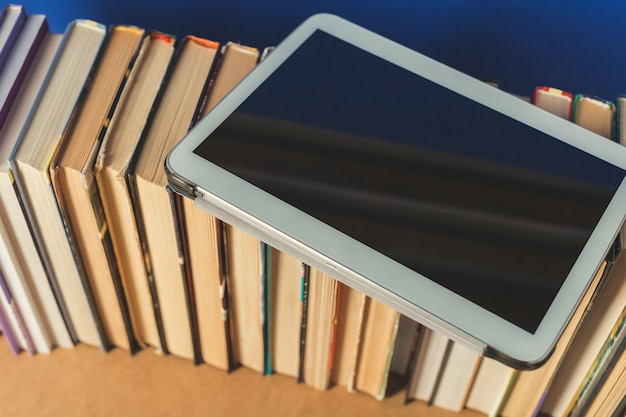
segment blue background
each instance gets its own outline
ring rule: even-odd
[[[529,0],[525,1],[413,0],[285,1],[267,0],[193,1],[101,0],[89,1],[69,0],[60,2],[24,0],[27,13],[44,13],[49,17],[52,29],[61,33],[70,21],[77,18],[89,18],[107,25],[124,23],[162,31],[182,37],[191,34],[223,42],[232,40],[259,47],[275,45],[306,17],[317,12],[331,12],[353,21],[475,77],[499,81],[502,89],[529,97],[536,85],[548,85],[576,93],[593,94],[613,101],[619,93],[626,93],[626,1],[551,1]]]

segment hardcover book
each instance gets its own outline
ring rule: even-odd
[[[191,200],[181,198],[180,217],[180,229],[184,230],[186,247],[185,252],[186,262],[189,266],[194,292],[193,302],[197,311],[198,331],[203,361],[222,369],[232,369],[240,359],[233,350],[237,333],[242,325],[237,325],[235,315],[243,316],[246,312],[232,313],[237,301],[232,302],[228,308],[223,304],[229,304],[227,298],[232,292],[231,284],[227,282],[233,279],[233,269],[230,265],[220,265],[220,262],[231,262],[228,257],[232,255],[227,246],[228,238],[222,239],[224,235],[231,233],[230,227],[204,211],[194,206]],[[259,54],[258,49],[235,43],[229,42],[221,48],[196,114],[193,120],[198,120],[208,113],[257,63]],[[244,306],[239,307],[254,312],[254,306]],[[259,369],[264,368],[261,363],[255,361],[254,367]],[[254,280],[258,279],[257,263],[255,267]],[[262,335],[257,347],[263,344]],[[222,261],[219,253],[224,253],[225,257]],[[222,275],[228,270],[228,277]],[[252,333],[258,335],[258,328]],[[238,276],[236,268],[234,277]],[[244,357],[243,362],[249,363]],[[259,300],[253,304],[258,305]]]
[[[0,22],[0,70],[2,70],[9,57],[9,55],[25,23],[27,15],[23,5],[15,4],[7,4],[2,11]]]
[[[99,311],[108,340],[113,345],[135,352],[138,348],[129,312],[127,296],[122,284],[106,218],[94,175],[94,164],[104,132],[113,113],[128,73],[134,61],[144,34],[143,29],[131,26],[113,26],[108,31],[108,35],[93,73],[89,88],[71,124],[63,136],[58,150],[50,166],[50,174],[60,212],[69,235],[74,256],[84,265],[85,273],[82,279],[85,286],[92,289],[95,304],[91,309]]]
[[[172,208],[171,197],[166,188],[166,176],[162,162],[169,151],[188,132],[217,54],[217,43],[190,36],[184,39],[179,45],[162,94],[141,139],[141,144],[128,171],[131,197],[147,270],[153,284],[152,295],[156,294],[159,309],[157,319],[161,321],[165,338],[164,344],[170,353],[199,362],[198,342],[193,340],[194,332],[190,318],[188,280],[184,274],[186,267],[180,263],[179,238],[176,233],[177,227]]]
[[[138,342],[144,346],[150,346],[166,353],[155,315],[157,298],[152,295],[145,265],[131,200],[127,174],[132,159],[152,110],[157,105],[159,92],[163,85],[166,72],[174,52],[175,37],[157,32],[152,32],[142,41],[142,45],[117,104],[117,110],[111,119],[101,144],[94,168],[95,176],[111,236],[112,244],[118,263],[120,276],[128,297],[130,313]]]
[[[92,21],[78,20],[68,26],[54,61],[15,147],[9,158],[10,169],[15,179],[15,190],[29,221],[40,254],[66,323],[75,340],[99,346],[106,351],[109,347],[104,332],[99,321],[98,312],[92,309],[88,300],[94,297],[83,284],[81,277],[84,272],[83,266],[74,256],[71,249],[68,234],[62,219],[50,181],[50,163],[59,146],[59,142],[75,110],[79,106],[82,95],[106,34],[106,29],[101,25]]]
[[[14,294],[23,314],[37,351],[41,353],[49,353],[52,348],[56,346],[67,348],[73,347],[73,343],[58,306],[30,230],[30,226],[22,210],[13,186],[13,178],[9,170],[8,159],[10,153],[17,141],[18,137],[54,57],[62,38],[62,34],[48,34],[42,43],[37,54],[32,63],[8,115],[7,121],[0,130],[0,218],[3,225],[0,234],[4,244],[0,256],[7,279],[11,283]]]

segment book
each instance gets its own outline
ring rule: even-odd
[[[540,86],[535,88],[531,101],[535,105],[548,111],[560,117],[571,121],[573,116],[573,111],[574,97],[572,93],[552,87]]]
[[[336,331],[336,340],[331,379],[332,384],[345,387],[348,392],[353,392],[357,389],[355,387],[357,368],[361,342],[363,336],[362,332],[367,302],[370,299],[362,293],[342,283],[339,283],[339,291],[341,295],[339,300],[338,313],[339,318]]]
[[[7,4],[2,11],[0,23],[0,71],[4,69],[4,66],[8,59],[12,49],[23,27],[24,27],[27,16],[24,6],[17,4]]]
[[[268,302],[270,308],[271,358],[272,370],[277,373],[297,378],[299,365],[300,331],[302,316],[301,296],[302,292],[302,261],[284,252],[272,248],[269,259],[270,265],[270,281],[269,290],[270,294]]]
[[[170,353],[199,362],[197,344],[194,340],[188,298],[194,293],[188,289],[189,283],[184,275],[185,267],[181,265],[176,220],[173,215],[171,196],[166,188],[167,180],[163,164],[166,155],[187,132],[192,123],[217,53],[217,43],[188,35],[178,46],[167,74],[164,88],[160,93],[158,104],[142,134],[141,143],[134,155],[128,171],[130,190],[137,227],[149,280],[153,285],[151,292],[155,300],[157,325],[161,325],[165,340],[160,343]]]
[[[595,394],[584,410],[584,414],[573,413],[574,416],[597,417],[612,415],[623,412],[617,415],[623,415],[624,405],[623,405],[626,389],[626,350],[622,344],[618,352],[618,356],[608,369],[603,381],[601,385],[594,394]]]
[[[262,243],[254,236],[238,228],[227,225],[227,250],[229,266],[228,282],[230,294],[230,311],[232,315],[233,332],[232,337],[234,362],[260,373],[266,373],[265,353],[263,300],[264,294],[263,287],[265,255]]]
[[[616,141],[622,145],[626,145],[626,94],[619,94],[616,100],[616,111],[615,115],[616,121]]]
[[[0,233],[2,244],[0,248],[0,259],[7,279],[10,283],[38,353],[49,353],[52,348],[56,346],[67,348],[73,347],[73,343],[56,300],[38,252],[26,218],[22,210],[13,186],[13,178],[9,170],[8,157],[18,139],[19,135],[55,55],[63,35],[48,33],[31,64],[6,120],[0,131]]]
[[[128,305],[137,341],[143,346],[150,346],[160,351],[164,351],[155,316],[155,307],[145,266],[131,201],[127,173],[131,161],[140,141],[142,132],[155,105],[175,48],[175,38],[169,35],[157,32],[152,32],[144,39],[117,104],[117,110],[113,115],[106,130],[95,162],[94,173],[107,222],[122,282],[128,298]]]
[[[135,352],[138,348],[129,312],[126,293],[123,287],[111,240],[107,222],[94,174],[94,164],[104,132],[115,109],[115,105],[143,38],[144,30],[133,26],[117,25],[109,28],[105,42],[90,80],[90,85],[69,127],[65,130],[58,149],[50,165],[50,177],[62,218],[70,238],[70,243],[74,256],[84,265],[85,275],[82,279],[85,286],[90,287],[95,303],[92,309],[99,311],[107,340],[113,345]]]
[[[29,68],[43,40],[49,31],[47,19],[45,15],[40,14],[28,16],[19,35],[16,40],[6,63],[0,73],[0,128],[4,123],[8,113]]]
[[[304,352],[302,381],[309,386],[322,391],[329,388],[334,356],[336,337],[336,329],[340,291],[338,281],[329,275],[311,267],[307,267],[305,275],[307,282],[306,304],[305,329],[306,335]]]
[[[577,94],[574,99],[573,108],[573,121],[577,124],[597,134],[609,139],[614,140],[615,136],[615,116],[616,108],[615,104],[611,101],[597,97],[581,94]]]
[[[23,350],[27,352],[31,355],[35,354],[35,349],[30,336],[23,321],[22,316],[16,305],[3,273],[0,270],[0,303],[5,315],[6,324],[4,328],[13,335],[20,350]]]
[[[9,347],[11,351],[14,355],[18,355],[21,351],[21,347],[18,341],[15,336],[13,331],[10,326],[9,322],[5,313],[4,306],[0,305],[0,330]]]
[[[499,410],[501,399],[505,397],[506,391],[516,372],[513,368],[507,366],[493,359],[484,356],[480,361],[476,375],[471,387],[467,400],[465,404],[465,408],[478,411],[490,417],[496,417]]]
[[[620,402],[611,415],[611,417],[618,417],[623,416],[626,412],[626,395],[624,395],[624,396]]]
[[[623,124],[626,123],[626,95],[622,94],[619,94],[616,99],[615,123],[616,135],[615,140],[622,145],[626,147],[626,126]],[[620,248],[624,248],[626,244],[626,224],[624,224],[621,229],[618,241]]]
[[[592,311],[595,303],[593,299],[600,283],[610,269],[605,260],[599,269],[589,286],[558,341],[552,354],[546,363],[537,369],[529,371],[520,371],[516,377],[512,387],[503,400],[503,407],[500,413],[502,417],[534,416],[539,410],[546,394],[562,361],[582,323],[588,316],[589,311]]]
[[[392,358],[400,319],[401,315],[391,307],[368,297],[366,301],[364,316],[361,330],[362,334],[359,349],[356,373],[355,387],[357,391],[364,392],[381,401],[385,396]]]
[[[6,308],[9,319],[14,319],[13,324],[22,327],[17,335],[26,334],[26,339],[22,338],[22,348],[26,349],[33,353],[36,349],[48,354],[51,348],[47,330],[43,329],[40,314],[31,308],[30,297],[30,285],[21,274],[20,266],[15,265],[15,261],[9,252],[14,252],[15,238],[10,233],[9,226],[4,224],[0,226],[0,263],[5,271],[7,298],[13,299],[12,293],[16,294],[13,308]],[[43,15],[33,15],[28,17],[20,33],[15,42],[4,68],[0,73],[0,126],[2,126],[12,106],[17,100],[16,96],[22,85],[30,67],[48,33],[47,18]],[[10,138],[4,138],[3,146],[8,150],[0,153],[5,156],[2,170],[6,171],[7,152],[12,143]],[[8,194],[12,194],[10,184],[5,184]],[[6,223],[6,216],[2,215],[2,222]],[[37,347],[31,339],[30,334],[37,343]],[[10,195],[5,198],[11,199]],[[19,309],[16,304],[21,305]]]
[[[613,344],[624,317],[626,309],[626,283],[623,278],[626,271],[626,260],[622,254],[616,261],[608,275],[606,281],[598,290],[598,294],[594,300],[594,306],[572,343],[572,345],[559,368],[541,409],[544,414],[555,417],[560,417],[571,414],[574,409],[578,407],[585,390],[590,386],[590,382],[596,375],[606,357],[607,352]]]
[[[440,408],[458,412],[464,409],[482,358],[477,352],[473,351],[461,344],[450,342],[438,378],[439,379],[432,397],[432,404]]]
[[[42,260],[67,326],[75,340],[99,346],[104,350],[108,350],[108,344],[98,319],[98,313],[90,308],[89,297],[81,279],[81,266],[73,256],[64,224],[50,183],[49,166],[61,138],[79,102],[106,33],[106,28],[98,23],[86,20],[76,20],[68,26],[54,61],[14,149],[9,157],[10,170],[15,180],[15,190],[26,214]]]
[[[422,327],[420,331],[417,353],[413,367],[411,376],[406,388],[406,395],[407,401],[417,400],[432,404],[434,396],[437,390],[438,380],[444,361],[453,342],[442,334],[425,327]]]
[[[403,384],[407,382],[410,372],[412,363],[415,356],[419,334],[420,325],[413,320],[401,314],[396,341],[391,364],[390,372],[400,377]]]
[[[284,320],[289,322],[289,336],[285,336],[285,340],[293,341],[294,335],[299,335],[298,329],[294,331],[295,323],[299,324],[301,330],[303,322],[306,324],[306,320],[302,318],[302,301],[301,297],[303,286],[301,278],[302,272],[302,266],[301,262],[294,258],[289,258],[287,255],[272,249],[269,258],[266,252],[267,248],[259,241],[259,246],[253,245],[258,254],[258,259],[255,259],[253,263],[257,264],[255,270],[256,271],[255,282],[259,284],[259,296],[255,298],[255,307],[259,306],[259,322],[263,323],[263,317],[264,313],[267,321],[267,310],[265,309],[269,304],[272,308],[269,314],[271,325],[269,329],[272,336],[269,343],[267,334],[263,334],[264,344],[263,348],[266,352],[268,348],[267,343],[270,344],[272,353],[271,364],[271,368],[278,372],[279,362],[283,359],[283,355],[278,353],[279,339],[274,337],[279,330],[278,326],[279,320]],[[305,297],[313,304],[305,310],[309,313],[308,318],[317,317],[315,305],[319,302],[323,303],[323,308],[327,308],[334,303],[334,318],[330,324],[331,332],[331,337],[324,336],[322,340],[329,341],[329,351],[326,355],[329,361],[325,362],[317,362],[323,364],[322,368],[328,373],[330,373],[330,381],[339,385],[344,385],[344,382],[335,382],[335,372],[339,375],[340,365],[342,362],[340,353],[341,341],[341,336],[344,334],[342,330],[342,325],[345,326],[343,330],[349,330],[353,331],[352,335],[345,334],[346,347],[351,346],[352,355],[345,355],[351,359],[345,362],[351,366],[347,366],[348,371],[340,375],[349,375],[345,377],[336,377],[336,381],[346,381],[345,385],[349,384],[351,379],[353,388],[354,388],[356,381],[355,373],[357,368],[356,361],[360,356],[357,352],[361,349],[365,349],[367,343],[364,341],[366,332],[364,328],[362,332],[361,330],[364,321],[369,315],[365,317],[365,313],[370,311],[364,308],[366,302],[367,298],[362,294],[340,283],[336,282],[337,289],[333,292],[330,284],[331,291],[326,293],[332,292],[333,296],[330,300],[325,300],[320,296],[316,297],[315,294],[319,294],[324,293],[319,285],[317,289],[315,282],[309,280],[313,277],[309,276],[308,287],[313,293],[305,292],[312,297]],[[501,383],[495,383],[494,381],[497,375],[504,375],[505,372],[500,373],[494,371],[489,373],[490,366],[489,364],[493,365],[493,361],[491,361],[486,358],[481,358],[474,366],[475,375],[469,377],[469,379],[463,378],[452,378],[449,372],[451,369],[455,371],[460,371],[460,365],[467,365],[470,361],[455,362],[453,359],[455,355],[456,344],[448,342],[445,349],[444,356],[441,362],[428,402],[433,405],[440,407],[446,407],[436,399],[443,394],[456,394],[463,393],[467,394],[467,398],[460,400],[468,408],[478,409],[478,406],[472,405],[480,402],[477,399],[479,385],[481,385],[480,381],[490,380],[489,384],[483,383],[493,389],[495,387],[500,387],[511,381],[510,375],[513,371],[509,368],[504,367],[508,373],[507,377],[501,376]],[[397,316],[398,320],[395,322],[397,335],[394,339],[395,343],[392,348],[386,349],[385,361],[388,375],[391,370],[395,369],[399,373],[403,373],[402,371],[413,354],[411,344],[400,343],[400,335],[403,321],[403,317]],[[224,294],[226,281],[224,277],[229,275],[229,263],[227,259],[223,242],[228,242],[228,236],[224,239],[225,234],[222,226],[230,227],[214,219],[213,226],[217,230],[214,232],[209,232],[212,236],[214,233],[218,242],[216,250],[211,252],[211,256],[216,256],[215,265],[217,272],[216,278],[218,296],[221,289]],[[610,398],[611,406],[599,411],[607,416],[610,411],[619,410],[620,405],[618,399],[621,399],[618,393],[623,392],[623,388],[619,385],[623,379],[623,373],[619,365],[610,371],[607,371],[606,378],[607,384],[602,384],[597,387],[599,396],[596,398]],[[292,294],[297,294],[296,303],[290,302],[288,311],[297,312],[291,317],[284,317],[283,313],[279,313],[274,310],[278,308],[279,295],[282,291],[287,289],[290,294],[289,300],[293,302]],[[125,89],[133,83],[132,75],[141,61],[142,57],[141,52],[137,56],[137,60],[129,72],[129,77],[124,89],[120,92],[116,107],[116,111],[120,109],[123,102],[123,98],[132,94]],[[323,327],[323,323],[316,324],[309,322],[310,326],[305,326],[305,330],[307,329],[311,332],[308,339],[310,344],[309,355],[311,355],[314,349],[325,350],[325,345],[320,342],[314,335],[320,333],[312,333],[314,327]],[[282,287],[282,278],[278,278],[279,274],[288,271],[288,276],[292,277],[297,275],[298,278],[289,282],[289,288]],[[108,136],[110,131],[123,119],[116,120],[116,112],[113,116],[108,124],[108,127],[103,134]],[[19,349],[19,343],[8,325],[7,330],[4,334],[7,339],[12,338],[15,349]],[[356,329],[348,325],[349,321],[345,320],[347,318],[345,311],[353,311],[356,313],[349,317],[359,324]],[[160,89],[161,81],[155,81],[151,88],[151,94],[145,94],[149,96],[153,93],[153,97],[159,93]],[[294,363],[293,357],[290,357],[289,363],[285,368],[285,374],[293,375]],[[197,300],[204,297],[197,293],[196,283],[199,281],[194,278],[192,292],[186,296],[193,295]],[[150,312],[154,321],[155,332],[159,333],[156,327],[156,321],[154,318],[153,300],[150,296],[148,303]],[[444,389],[445,386],[452,387],[446,381],[455,382],[463,382],[464,389],[456,388]],[[147,275],[145,271],[145,266],[142,265],[143,271],[143,287],[149,296],[149,287],[147,283]],[[0,326],[9,321],[2,320],[2,315],[6,316],[5,311],[9,304],[5,304],[0,310]],[[221,307],[218,311],[221,313],[225,313],[224,304],[225,299],[218,297],[216,302]],[[72,122],[71,126],[79,120],[80,112],[74,109],[74,113],[70,118]],[[83,92],[79,100],[81,104],[80,108],[83,108],[89,94]],[[142,129],[144,125],[151,126],[147,121],[149,110],[142,122],[136,122]],[[589,310],[589,314],[584,323],[591,319],[591,315],[595,311],[596,303],[600,303],[597,298],[594,301],[594,309]],[[412,330],[406,330],[407,339],[401,339],[415,341],[409,336],[416,330],[417,326],[413,326]],[[11,226],[13,222],[4,214],[0,213],[4,223]],[[160,99],[154,99],[151,101],[146,99],[146,102],[150,101],[149,107],[161,103]],[[140,244],[138,240],[138,233],[131,236],[137,247],[140,248]],[[155,34],[144,39],[145,43],[149,38],[150,42],[162,36]],[[147,75],[148,71],[142,73],[136,72],[134,80],[137,81],[143,75]],[[21,253],[21,249],[6,249],[7,253]],[[268,266],[271,272],[268,286],[263,286],[264,280],[268,280]],[[128,110],[137,103],[129,101],[124,109]],[[356,296],[352,298],[359,301],[352,304],[349,301],[351,292]],[[99,158],[102,157],[101,161],[104,162],[106,155],[106,150],[99,154]],[[164,35],[163,40],[163,44],[167,43],[171,47],[174,42],[164,40],[168,38]],[[92,78],[89,82],[87,92],[89,88],[93,88],[95,78]],[[20,103],[22,89],[16,97],[16,104]],[[289,355],[293,356],[293,352],[297,350],[292,345],[289,349]],[[506,397],[500,392],[495,392],[492,397]],[[60,37],[47,36],[45,40],[54,39],[58,41]],[[299,369],[304,363],[304,361],[297,361],[295,363]],[[4,296],[9,301],[13,295],[13,294],[8,293]],[[615,351],[614,359],[617,364],[620,359]],[[129,297],[129,309],[133,309],[131,308],[133,298]],[[468,394],[468,380],[471,380],[471,389]],[[9,125],[12,118],[12,112],[7,121],[7,126]],[[399,353],[400,347],[407,347],[403,353]],[[121,180],[125,180],[126,171],[123,171]],[[267,361],[261,366],[267,370],[268,366]],[[312,271],[314,277],[321,273],[318,271]],[[115,181],[119,181],[121,177],[111,177]],[[266,332],[268,328],[261,326],[262,332]],[[309,376],[320,371],[309,371]],[[0,194],[2,197],[2,205],[6,204],[4,200],[4,195]],[[220,325],[224,323],[222,315],[218,318],[221,320]],[[4,235],[3,231],[0,223],[0,235]],[[196,259],[198,255],[193,255],[188,259]],[[14,255],[8,255],[7,258],[13,259]],[[139,321],[133,316],[133,323]],[[89,76],[95,76],[96,72],[92,72]],[[164,47],[162,58],[166,55]],[[210,79],[215,82],[219,77]],[[512,393],[516,390],[513,383]],[[11,238],[8,242],[14,242],[14,238]],[[398,361],[394,368],[394,359]],[[41,270],[44,272],[43,265],[40,265]],[[57,310],[60,318],[60,311],[57,306]],[[169,58],[163,60],[167,64]],[[7,178],[9,178],[9,172],[7,168]],[[330,315],[328,311],[322,314]],[[266,353],[262,355],[267,360]],[[307,362],[310,367],[313,362]],[[116,251],[116,255],[123,250]],[[4,263],[0,262],[4,270]],[[53,296],[52,292],[49,288],[50,295]],[[3,142],[0,139],[0,148]],[[265,291],[267,298],[263,297]],[[297,305],[301,310],[296,310]],[[381,362],[374,365],[380,366]],[[25,80],[25,86],[29,84]],[[294,281],[298,283],[297,287],[294,283]],[[453,366],[457,362],[459,366]],[[103,164],[101,168],[106,169]],[[283,305],[280,307],[287,307],[287,305]],[[188,311],[186,316],[190,317]],[[106,148],[107,151],[113,148]],[[126,209],[133,209],[126,206]],[[37,61],[33,60],[33,65]],[[107,216],[107,221],[111,216]],[[287,262],[287,266],[282,265]],[[367,300],[368,305],[371,300]],[[559,364],[559,369],[563,366]],[[7,231],[6,236],[10,235]],[[155,345],[160,343],[158,340]],[[136,230],[135,226],[131,228]],[[300,290],[297,293],[296,288]],[[207,90],[205,85],[204,91]],[[142,116],[137,119],[141,120]],[[9,189],[14,193],[12,188]],[[467,376],[468,372],[463,375]],[[7,65],[11,62],[7,61]],[[186,291],[190,291],[188,287]],[[263,305],[264,301],[267,304]],[[83,352],[82,347],[80,352]],[[199,235],[201,237],[202,231]],[[331,278],[327,276],[324,278]],[[202,107],[205,108],[203,103]],[[356,349],[357,353],[354,353]],[[349,361],[354,360],[354,362]]]
[[[194,296],[198,322],[198,331],[203,360],[207,363],[222,369],[227,370],[234,368],[233,345],[231,330],[233,326],[227,298],[228,294],[226,278],[222,272],[230,270],[227,265],[220,265],[220,252],[227,253],[221,234],[227,234],[230,227],[220,222],[213,216],[194,206],[192,200],[184,198],[181,203],[182,219],[181,225],[186,235],[187,252],[186,256],[193,282]],[[221,48],[195,117],[196,121],[208,113],[249,71],[255,67],[258,60],[258,49],[236,43],[230,42]]]
[[[616,383],[615,376],[615,368],[623,369],[625,359],[622,354],[626,346],[626,309],[624,309],[620,318],[615,324],[600,351],[581,386],[581,389],[577,393],[576,401],[571,410],[569,415],[573,417],[585,415],[588,413],[590,408],[597,407],[599,403],[604,403],[606,400],[614,403],[619,400],[620,392],[624,392],[624,388],[618,385],[617,392],[617,398],[614,392]],[[600,414],[603,415],[608,414],[605,412]],[[606,409],[604,404],[600,405]],[[609,409],[614,408],[610,405]]]
[[[255,67],[259,60],[260,56],[257,48],[230,41],[222,47],[221,52],[208,87],[209,92],[204,98],[198,115],[198,119],[203,117],[219,103],[224,97],[237,84]]]

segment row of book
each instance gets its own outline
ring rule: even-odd
[[[270,51],[230,42],[224,44],[190,35],[182,38],[129,25],[106,25],[82,19],[70,23],[63,34],[51,33],[44,15],[29,14],[19,5],[7,5],[3,10],[0,28],[0,328],[14,353],[48,354],[55,348],[70,349],[78,343],[93,345],[105,352],[117,347],[133,353],[146,348],[229,371],[243,365],[266,375],[281,373],[322,391],[336,385],[384,399],[392,380],[405,386],[407,400],[417,400],[451,410],[473,409],[492,416],[531,416],[541,411],[549,416],[618,415],[624,411],[626,357],[622,357],[626,311],[626,262],[617,252],[608,260],[547,364],[534,371],[518,371],[475,353],[311,267],[204,212],[168,188],[163,164],[166,153]],[[618,140],[622,96],[613,102],[542,87],[534,91],[533,103],[611,139]]]

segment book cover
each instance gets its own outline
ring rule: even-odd
[[[7,4],[2,11],[2,18],[0,22],[0,71],[3,70],[13,47],[25,23],[27,16],[24,6],[17,4]]]
[[[39,48],[49,31],[48,22],[46,16],[42,15],[31,15],[27,19],[18,37],[17,38],[6,63],[0,74],[0,128],[3,125],[29,68]]]

